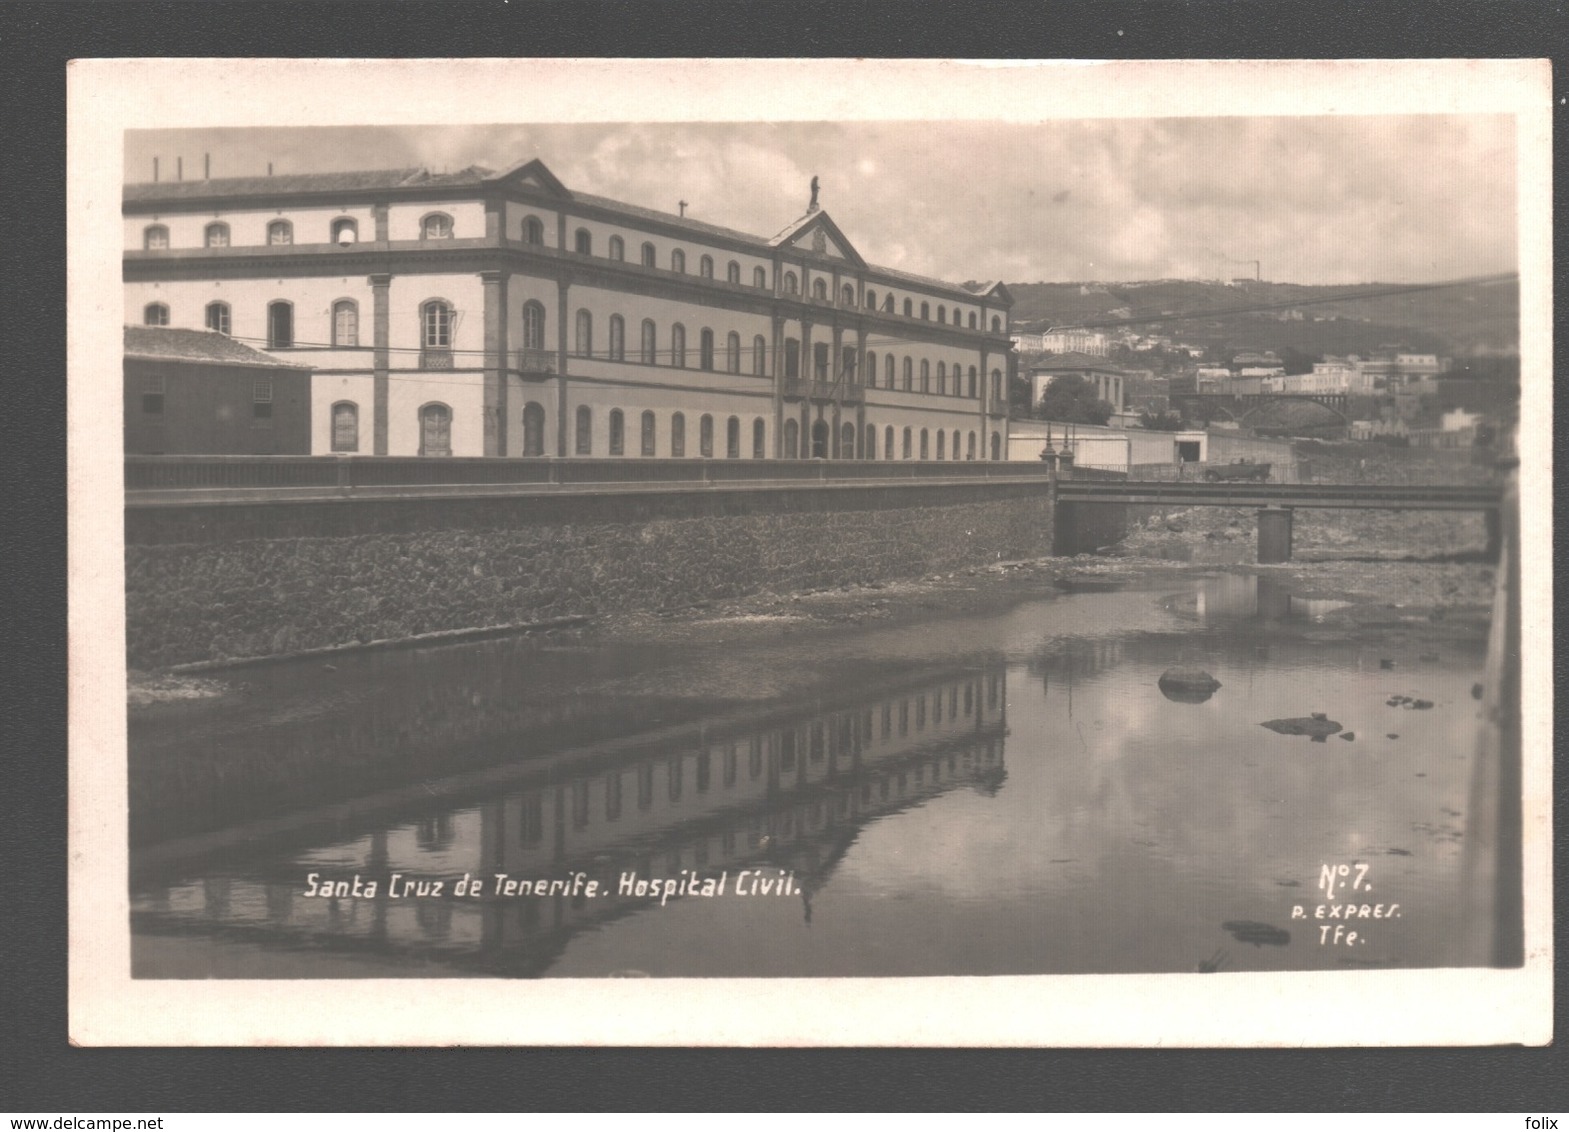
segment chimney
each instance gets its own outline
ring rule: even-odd
[[[155,183],[159,181],[159,159],[156,155],[153,159],[153,180]]]
[[[204,154],[204,180],[210,180],[210,154]]]
[[[269,177],[273,175],[273,163],[269,162],[267,166],[267,174]]]
[[[181,157],[177,157],[177,181],[183,180],[183,156]]]

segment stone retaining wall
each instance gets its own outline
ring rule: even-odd
[[[130,666],[148,668],[198,661],[277,655],[303,649],[581,615],[676,607],[767,590],[779,592],[914,577],[993,561],[1049,554],[1053,544],[1052,506],[1046,485],[1036,482],[853,488],[804,486],[755,491],[710,490],[489,498],[463,497],[177,507],[128,507],[126,517],[127,641]]]

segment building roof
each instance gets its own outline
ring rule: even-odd
[[[531,176],[553,194],[633,219],[653,222],[756,247],[761,253],[770,253],[782,237],[808,227],[808,221],[826,222],[848,248],[849,244],[823,210],[800,217],[773,239],[691,218],[587,193],[568,191],[541,162],[533,158],[498,173],[478,164],[450,173],[433,173],[421,167],[374,170],[150,182],[124,185],[122,204],[145,204],[259,196],[372,192],[377,190],[491,186],[501,188],[503,183]],[[997,298],[1011,306],[1013,298],[999,282],[981,285],[984,290],[868,263],[864,269],[891,279],[968,298],[980,297]]]
[[[1059,354],[1047,353],[1030,366],[1031,372],[1060,370],[1091,369],[1109,373],[1123,373],[1122,368],[1110,362],[1106,358],[1075,351]]]
[[[311,367],[284,362],[216,331],[144,326],[125,326],[124,331],[124,357],[130,359],[230,366],[241,366],[307,372]]]

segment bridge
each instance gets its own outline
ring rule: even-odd
[[[1258,562],[1281,563],[1291,558],[1293,509],[1300,508],[1462,511],[1483,511],[1487,518],[1490,554],[1496,554],[1501,534],[1502,488],[1496,485],[1422,485],[1220,482],[1107,479],[1086,480],[1069,477],[1056,482],[1057,506],[1079,504],[1170,506],[1211,506],[1258,509]]]

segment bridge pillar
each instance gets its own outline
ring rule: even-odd
[[[1292,554],[1292,535],[1293,509],[1277,507],[1265,507],[1258,510],[1258,539],[1257,560],[1259,564],[1280,563],[1290,561]]]

